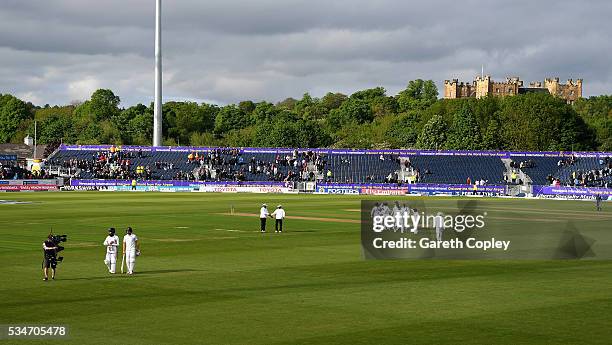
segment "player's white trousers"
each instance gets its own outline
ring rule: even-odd
[[[116,262],[117,258],[116,253],[107,253],[106,255],[105,262],[110,273],[115,273],[116,269]]]
[[[126,256],[125,261],[126,259],[127,270],[129,274],[133,273],[135,265],[136,257],[136,251],[134,250],[130,250],[126,252]]]
[[[436,228],[436,237],[437,241],[442,241],[443,239],[443,228],[437,227]]]

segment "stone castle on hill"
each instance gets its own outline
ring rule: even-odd
[[[476,77],[472,83],[458,82],[458,79],[448,80],[444,81],[444,99],[467,98],[472,97],[481,98],[489,95],[503,97],[532,92],[546,92],[564,99],[570,104],[582,96],[582,79],[575,80],[570,79],[564,84],[560,83],[558,78],[548,78],[543,82],[531,82],[528,87],[523,86],[523,81],[517,77],[507,78],[505,82],[499,82],[493,81],[489,75]]]

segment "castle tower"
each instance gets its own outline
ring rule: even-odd
[[[575,81],[569,78],[566,84],[562,84],[559,82],[559,78],[546,78],[545,81],[545,86],[548,90],[550,94],[561,98],[565,99],[568,104],[572,104],[578,99],[582,97],[582,79],[578,79]]]
[[[444,98],[447,99],[453,99],[458,98],[457,86],[458,84],[458,79],[455,79],[451,80],[445,80],[444,83]]]
[[[546,87],[551,95],[558,96],[559,94],[559,78],[557,77],[555,78],[546,78],[544,83]]]
[[[491,77],[492,76],[489,75],[485,76],[477,76],[475,79],[475,92],[476,98],[481,98],[485,97],[491,93]]]
[[[583,90],[583,85],[582,87],[583,82],[583,79],[577,79],[576,82],[575,86],[576,86],[579,99],[580,98],[582,98]]]
[[[570,78],[567,82],[567,84],[562,87],[562,93],[561,97],[563,97],[569,104],[573,104],[577,99],[582,97],[582,79],[578,79],[574,81]]]

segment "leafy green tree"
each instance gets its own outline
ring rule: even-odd
[[[251,126],[245,128],[233,130],[227,133],[224,139],[224,146],[239,147],[254,146],[255,134],[255,128]]]
[[[191,145],[196,146],[218,146],[219,144],[218,140],[215,139],[213,134],[211,133],[204,133],[194,132],[196,133],[192,133],[189,141]]]
[[[381,117],[386,115],[393,114],[397,112],[398,106],[397,102],[395,98],[386,96],[386,90],[382,87],[377,87],[375,88],[358,91],[354,93],[350,96],[350,100],[357,99],[367,102],[370,106],[373,116],[377,117]]]
[[[476,119],[468,107],[464,106],[461,110],[455,114],[450,133],[449,134],[446,145],[448,149],[459,149],[476,150],[482,147],[481,133]]]
[[[309,93],[305,93],[300,101],[298,101],[296,105],[294,110],[301,118],[309,120],[317,120],[323,118],[327,115],[328,111],[322,104],[320,100],[316,98],[312,98]]]
[[[47,117],[54,116],[58,116],[70,118],[72,117],[75,109],[75,107],[71,105],[63,106],[49,106],[48,104],[43,108],[36,108],[34,111],[34,119],[37,121],[44,121]]]
[[[328,146],[332,143],[330,135],[319,125],[315,121],[305,120],[302,119],[295,123],[295,126],[297,134],[297,138],[298,146],[307,148],[324,147]]]
[[[302,98],[302,99],[297,102],[294,109],[297,113],[298,115],[303,116],[304,112],[310,107],[317,103],[317,101],[311,97],[309,93],[305,93]]]
[[[388,142],[391,148],[411,148],[415,147],[419,132],[418,131],[419,116],[413,113],[406,113],[397,117],[393,117],[390,125],[385,134],[385,141]]]
[[[24,138],[28,135],[33,135],[34,131],[34,119],[26,119],[19,124],[18,128],[14,131],[12,136],[9,142],[15,144],[19,144],[23,143]]]
[[[259,123],[267,121],[271,121],[275,117],[276,117],[279,111],[273,104],[266,102],[261,102],[256,104],[255,108],[251,115],[251,123]]]
[[[584,119],[576,115],[573,110],[567,112],[562,114],[563,117],[561,121],[558,143],[557,146],[548,146],[555,150],[565,151],[570,150],[594,150],[597,146],[597,142],[596,133],[594,129],[590,127],[585,123]]]
[[[579,115],[589,126],[595,130],[597,137],[597,149],[604,151],[612,151],[612,95],[603,95],[601,96],[595,96],[588,98],[579,98],[574,104],[574,108]]]
[[[274,124],[273,128],[269,135],[269,138],[273,146],[280,147],[299,147],[298,137],[298,133],[296,127],[294,123],[285,121],[277,120]]]
[[[33,117],[33,116],[25,102],[10,95],[5,95],[0,97],[2,99],[0,102],[1,107],[0,110],[0,142],[4,143],[9,141],[22,122]]]
[[[374,116],[370,106],[366,100],[359,98],[350,98],[347,102],[343,103],[339,109],[342,117],[346,121],[354,121],[360,124],[373,121]]]
[[[290,97],[276,104],[276,107],[279,109],[293,110],[296,106],[298,102],[296,99]]]
[[[375,144],[371,137],[372,131],[372,124],[368,123],[363,124],[359,124],[355,122],[351,122],[346,125],[341,132],[335,134],[333,146],[339,148],[352,148],[371,149]]]
[[[437,101],[438,93],[435,83],[431,80],[425,81],[421,79],[410,81],[406,89],[400,92],[397,97],[397,101],[399,106],[399,110],[403,112],[411,110],[422,110],[428,107]]]
[[[100,127],[100,123],[96,122],[89,122],[86,126],[82,127],[78,133],[77,140],[77,144],[100,144],[105,143],[101,140],[102,132],[102,128]]]
[[[427,149],[440,149],[445,147],[447,135],[447,125],[444,121],[440,115],[434,115],[425,125],[422,130],[422,131],[418,137],[416,144],[418,148]]]
[[[113,117],[118,115],[120,111],[118,107],[120,103],[120,98],[114,94],[111,90],[107,89],[98,89],[92,94],[88,109],[94,120],[99,121],[111,119]]]
[[[254,141],[253,145],[259,147],[274,147],[275,145],[272,138],[270,137],[270,133],[273,131],[274,125],[273,121],[271,119],[269,120],[259,122],[255,127],[254,132]]]
[[[132,140],[133,144],[142,145],[150,145],[152,141],[153,123],[153,112],[149,108],[143,113],[138,113],[135,117],[130,120],[129,125],[130,131],[132,135]]]
[[[150,110],[143,104],[138,104],[128,108],[121,111],[115,116],[110,119],[114,127],[119,131],[122,143],[127,144],[132,143],[132,128],[130,125],[130,121],[136,117],[145,113]]]
[[[98,123],[100,134],[98,143],[102,143],[109,144],[119,145],[123,143],[121,134],[119,130],[114,126],[110,120],[101,121],[99,124]]]
[[[372,100],[370,104],[372,111],[375,117],[382,117],[388,115],[393,115],[397,114],[398,108],[399,107],[397,101],[394,97],[379,97],[379,98]]]
[[[188,143],[192,132],[204,132],[212,130],[215,118],[218,108],[210,106],[206,104],[200,105],[194,102],[166,102],[163,106],[164,119],[167,136],[176,139],[182,144]]]
[[[232,130],[237,130],[248,127],[251,123],[251,119],[248,114],[247,114],[235,105],[227,105],[229,106],[222,107],[216,117],[215,122],[214,133],[218,135],[228,132]]]
[[[469,99],[461,105],[467,105],[472,113],[473,113],[480,127],[483,132],[484,137],[484,132],[492,120],[498,121],[496,113],[499,111],[501,98],[493,96],[488,96],[483,98],[477,99]]]
[[[482,145],[483,149],[492,150],[497,150],[502,149],[502,144],[499,138],[499,124],[497,120],[492,118],[489,122],[483,135],[482,140]]]
[[[49,144],[49,143],[62,141],[66,143],[72,143],[76,142],[76,134],[74,130],[71,118],[63,115],[50,115],[38,124],[38,142],[42,144]]]
[[[591,150],[595,148],[595,140],[593,132],[571,107],[562,99],[548,94],[538,93],[527,94],[504,98],[501,102],[501,108],[499,112],[499,117],[501,126],[500,137],[506,149],[515,150]]]
[[[75,107],[74,113],[75,121],[81,120],[85,120],[89,121],[94,120],[90,110],[90,103],[92,103],[88,100],[84,102]]]
[[[328,92],[321,100],[321,106],[325,108],[328,112],[334,109],[336,109],[340,107],[348,98],[347,96],[341,93],[334,93]]]
[[[385,97],[386,97],[386,90],[382,87],[378,87],[374,88],[357,91],[350,96],[350,99],[358,99],[370,102],[378,98]]]
[[[241,101],[238,105],[238,106],[243,112],[247,114],[251,114],[255,109],[256,106],[255,103],[249,100],[245,101]]]

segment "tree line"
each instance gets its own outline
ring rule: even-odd
[[[522,150],[612,150],[612,94],[580,99],[572,105],[566,104],[564,100],[545,93],[532,93],[502,98],[494,97],[446,100],[438,98],[438,91],[433,81],[411,80],[405,89],[390,97],[382,87],[361,90],[349,95],[331,92],[320,98],[313,97],[306,93],[299,99],[289,98],[277,103],[247,101],[221,106],[213,104],[189,102],[168,102],[162,105],[164,145],[282,147],[325,147],[378,149],[389,148]],[[21,143],[25,135],[34,135],[34,121],[38,121],[38,133],[39,143],[61,142],[75,144],[115,144],[150,145],[152,141],[153,107],[140,104],[122,109],[120,98],[109,89],[98,89],[84,103],[61,106],[37,106],[7,94],[0,96],[0,142]]]

